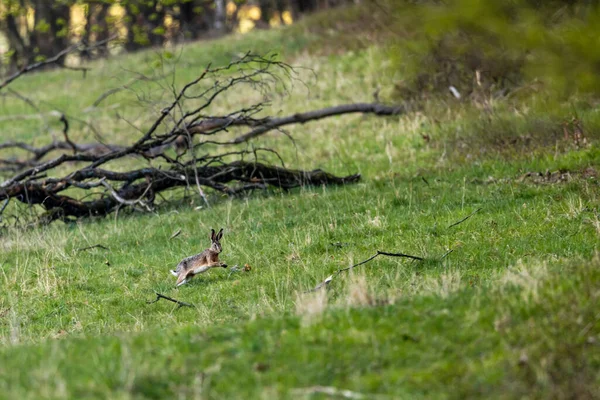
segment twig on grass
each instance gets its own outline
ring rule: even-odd
[[[175,303],[178,304],[178,309],[182,307],[195,307],[195,306],[189,303],[188,303],[174,299],[157,292],[155,292],[156,296],[156,299],[152,301],[147,301],[147,304],[152,304],[157,302],[161,299],[164,299]]]
[[[408,258],[420,261],[424,261],[424,258],[416,256],[409,255],[401,253],[392,253],[380,251],[377,251],[377,253],[366,260],[363,261],[349,267],[339,270],[338,273],[343,272],[349,270],[366,263],[370,261],[380,255],[384,255],[394,257]]]
[[[228,278],[235,272],[239,272],[241,269],[237,264],[235,265],[229,269]]]
[[[340,269],[335,273],[327,278],[313,289],[304,293],[312,292],[316,291],[323,287],[328,285],[333,279],[335,277],[341,273],[352,269],[359,266],[367,263],[380,255],[395,257],[407,258],[423,262],[424,258],[417,256],[410,255],[402,253],[391,253],[378,250],[374,255],[365,260],[346,268]]]
[[[454,251],[454,249],[450,249],[440,257],[440,261],[444,259]]]
[[[470,214],[462,219],[448,226],[448,229],[458,225],[462,223],[480,211],[482,208],[480,207]]]
[[[182,230],[180,229],[179,229],[171,235],[169,239],[170,240],[171,240],[175,238],[181,234]]]
[[[109,251],[110,249],[107,247],[103,245],[99,244],[96,244],[94,245],[82,248],[77,249],[78,252],[89,250],[96,248],[101,248],[101,249]]]

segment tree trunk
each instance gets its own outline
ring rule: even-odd
[[[259,3],[261,14],[260,22],[258,20],[256,26],[261,29],[267,29],[270,25],[270,21],[274,14],[275,10],[275,0],[260,0]]]
[[[134,51],[146,46],[159,46],[163,44],[165,40],[164,24],[165,9],[157,0],[150,2],[137,2],[126,7],[126,23],[127,33],[126,50],[130,51]]]
[[[184,36],[184,39],[197,39],[199,36],[199,25],[195,22],[197,22],[197,14],[194,9],[197,7],[196,2],[192,1],[188,1],[180,5],[179,19],[180,25],[180,29]]]
[[[86,4],[85,7],[85,14],[86,22],[84,31],[82,39],[85,43],[90,43],[91,35],[91,31],[93,27],[93,18],[94,6],[91,4]],[[87,59],[91,59],[91,54],[87,48],[81,51],[81,57]]]
[[[215,0],[215,10],[214,29],[218,35],[224,34],[225,28],[226,11],[225,4],[225,0]]]
[[[291,0],[292,11],[294,20],[296,20],[303,14],[309,13],[315,11],[317,8],[317,0]]]
[[[70,19],[70,7],[66,5],[61,5],[56,2],[52,2],[44,0],[37,0],[33,2],[34,8],[34,23],[35,27],[32,36],[31,45],[37,50],[34,56],[42,56],[46,58],[53,56],[68,47],[69,41],[69,34],[68,30]],[[60,63],[65,62],[62,59]]]
[[[9,73],[20,68],[20,64],[27,65],[31,56],[29,47],[26,44],[23,38],[20,34],[17,22],[14,16],[10,14],[7,14],[5,22],[5,29],[10,48],[13,52],[10,58],[9,65]]]
[[[137,18],[139,17],[135,14],[130,6],[125,6],[125,14],[126,12],[125,24],[127,32],[126,38],[125,49],[129,52],[135,51],[141,48],[141,44],[139,42],[136,37],[136,32],[139,28]]]
[[[110,34],[107,19],[109,9],[110,5],[104,3],[98,6],[99,8],[94,21],[97,27],[94,42],[106,41],[108,39]],[[108,42],[105,45],[98,47],[99,56],[104,57],[108,55]]]

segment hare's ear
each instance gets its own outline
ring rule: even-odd
[[[218,242],[223,236],[223,228],[221,228],[217,235],[216,239],[217,239]]]
[[[211,229],[211,241],[215,241],[215,230],[213,229]]]

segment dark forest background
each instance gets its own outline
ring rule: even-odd
[[[0,49],[2,53],[2,73],[12,72],[28,64],[53,56],[72,44],[83,40],[90,45],[117,36],[121,44],[120,49],[130,52],[149,47],[219,36],[236,31],[246,31],[253,28],[264,29],[276,25],[288,24],[305,14],[347,3],[348,0],[129,0],[97,0],[93,1],[71,0],[0,0]],[[86,58],[108,55],[108,45],[96,47],[93,53],[85,52],[80,55]]]

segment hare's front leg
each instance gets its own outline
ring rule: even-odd
[[[227,268],[227,264],[219,261],[218,261],[210,264],[211,269],[212,268],[216,267],[220,267]]]

